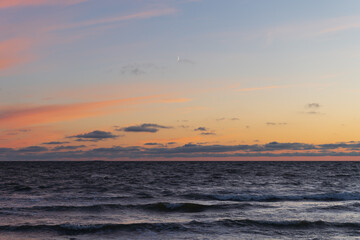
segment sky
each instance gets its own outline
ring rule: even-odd
[[[360,0],[305,0],[299,1],[277,0],[36,0],[0,0],[0,160],[309,160],[360,160],[360,70],[358,66],[360,59]]]

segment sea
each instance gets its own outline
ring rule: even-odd
[[[0,240],[32,240],[37,239],[76,240],[123,239],[159,240],[164,239],[227,239],[360,239],[360,162],[230,162],[226,161],[206,162],[163,162],[159,161],[147,162],[107,162],[103,161],[63,162],[17,162],[0,162]]]

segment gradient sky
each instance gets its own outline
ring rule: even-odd
[[[0,160],[255,160],[360,160],[360,80],[360,14],[360,0],[305,0],[299,1],[277,0],[36,0],[0,0]]]

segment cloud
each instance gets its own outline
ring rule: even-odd
[[[88,139],[78,138],[80,139],[76,139],[75,141],[80,142],[96,142],[101,140],[99,139]]]
[[[237,89],[237,91],[244,92],[257,91],[262,90],[266,90],[277,89],[288,88],[292,86],[286,85],[280,85],[278,86],[269,86],[263,87],[251,88],[247,88]]]
[[[0,9],[2,8],[21,7],[33,6],[50,5],[72,5],[88,1],[89,0],[0,0]]]
[[[8,154],[9,153],[14,152],[14,149],[10,148],[0,148],[0,155],[4,154]]]
[[[195,131],[208,131],[208,129],[204,127],[199,127],[195,129],[193,130]]]
[[[315,111],[321,107],[322,106],[318,103],[309,103],[305,105],[305,108],[311,109],[311,111],[302,112],[302,113],[312,115],[317,115],[322,113],[318,111]]]
[[[58,146],[53,149],[53,150],[57,151],[66,150],[75,150],[77,149],[87,147],[84,145],[80,145],[76,146]]]
[[[124,70],[121,72],[125,73],[129,73],[133,75],[138,75],[145,74],[146,72],[138,67],[133,67],[135,68],[125,70],[124,72]]]
[[[189,143],[182,146],[173,148],[159,148],[145,149],[146,153],[151,154],[168,154],[189,153],[198,153],[213,152],[211,153],[218,152],[229,152],[249,149],[250,146],[246,145],[234,145],[230,146],[220,145],[202,145],[190,143]]]
[[[156,124],[150,123],[145,123],[143,124],[134,126],[124,127],[126,128],[117,129],[118,131],[133,132],[145,132],[154,133],[158,131],[160,129],[168,129],[173,127],[164,126]]]
[[[194,131],[198,131],[202,132],[199,134],[204,135],[217,135],[213,132],[209,132],[209,129],[204,127],[199,127],[195,129],[194,130]]]
[[[310,103],[305,106],[308,108],[320,108],[320,104],[318,103]]]
[[[309,112],[303,112],[306,114],[313,115],[322,114],[320,112],[316,111],[307,111]]]
[[[18,150],[18,152],[25,153],[39,152],[43,152],[49,150],[45,147],[39,146],[31,146],[23,148],[22,148]]]
[[[88,32],[70,36],[61,35],[62,37],[52,35],[51,31],[85,27],[90,27],[95,25],[117,23],[124,21],[139,19],[146,19],[174,14],[178,11],[174,8],[163,8],[161,9],[151,9],[121,16],[116,16],[108,18],[103,18],[80,22],[60,23],[54,23],[55,19],[44,18],[40,15],[31,17],[31,21],[24,22],[20,19],[14,22],[10,19],[4,20],[0,26],[0,31],[4,37],[0,40],[0,71],[12,68],[25,63],[32,61],[42,55],[37,53],[39,49],[45,46],[67,43],[89,35],[95,32]],[[73,5],[90,1],[88,0],[0,0],[0,11],[8,11],[22,7],[65,6]],[[62,20],[69,20],[69,16],[64,15]],[[5,36],[12,37],[16,37],[16,39],[4,39]],[[7,51],[2,51],[3,48]]]
[[[283,143],[275,142],[275,141],[264,145],[258,150],[265,151],[284,150],[313,150],[316,148],[315,145],[310,144],[298,143]]]
[[[273,122],[267,122],[266,125],[271,126],[283,126],[288,124],[285,122],[277,122],[279,123]]]
[[[15,38],[13,39],[9,39],[0,42],[0,71],[3,70],[10,68],[29,61],[30,60],[34,58],[34,57],[29,51],[32,45],[33,44],[31,40],[26,38]]]
[[[251,153],[255,154],[272,152],[288,150],[288,151],[307,150],[313,150],[317,149],[317,146],[311,144],[297,143],[285,143],[271,142],[264,145],[211,145],[205,145],[195,144],[189,143],[179,147],[171,148],[158,148],[146,149],[142,152],[147,154],[164,155],[183,154],[204,153],[219,153],[242,152],[247,154]]]
[[[154,142],[149,142],[144,144],[146,146],[165,146],[163,144]]]
[[[31,129],[16,129],[12,130],[8,130],[3,132],[8,136],[13,136],[18,135],[22,133],[26,133],[31,131]]]
[[[75,138],[83,140],[83,139],[88,140],[88,139],[92,140],[96,140],[96,141],[100,140],[109,139],[113,139],[119,137],[116,135],[114,135],[110,132],[103,131],[97,130],[93,131],[88,133],[80,134],[68,137],[71,138]]]
[[[340,25],[321,30],[320,33],[321,34],[336,33],[340,31],[343,31],[352,29],[356,29],[360,28],[360,24],[358,23],[342,23],[344,24]]]
[[[324,144],[318,145],[319,148],[324,149],[333,149],[331,150],[340,149],[347,149],[356,150],[360,150],[360,142],[351,141],[353,142],[346,143],[342,143]]]
[[[155,65],[150,63],[146,64],[140,64],[136,63],[134,64],[130,64],[122,67],[121,69],[121,73],[124,74],[137,75],[141,75],[147,73],[148,71],[157,70],[161,68]]]
[[[53,141],[49,142],[46,142],[41,144],[52,145],[57,145],[70,143],[71,142],[63,141]]]
[[[312,38],[326,35],[331,34],[335,34],[342,31],[360,28],[359,20],[359,16],[347,16],[343,17],[323,19],[316,21],[310,21],[299,23],[293,23],[275,27],[268,29],[263,33],[259,36],[264,36],[267,44],[271,44],[275,40],[297,40],[301,39]]]
[[[125,21],[140,19],[146,19],[156,17],[164,16],[173,14],[177,12],[177,10],[173,8],[164,8],[166,9],[161,9],[151,10],[140,12],[128,15],[112,17],[99,19],[92,20],[76,23],[71,23],[73,24],[55,26],[49,29],[50,30],[61,30],[74,28],[89,27],[96,25],[103,24],[108,24],[120,22]]]
[[[201,135],[217,135],[213,132],[202,132]]]
[[[91,117],[106,115],[114,113],[113,107],[124,106],[135,104],[154,102],[163,102],[164,100],[158,96],[148,96],[144,97],[140,97],[93,102],[76,103],[66,104],[40,105],[18,105],[0,106],[0,125],[10,127],[22,127],[41,124],[45,124],[66,121]],[[118,108],[116,111],[120,111]]]
[[[217,121],[221,121],[226,120],[237,121],[241,119],[237,118],[236,117],[227,119],[228,118],[222,117],[224,118],[219,118],[215,120]]]
[[[97,148],[93,149],[90,151],[88,152],[95,153],[107,154],[120,153],[136,153],[141,151],[141,148],[139,147],[126,147],[114,146],[116,147],[106,148]]]
[[[195,62],[189,59],[185,59],[180,57],[178,57],[177,62],[179,64],[195,64]]]
[[[191,99],[187,98],[166,98],[161,101],[164,103],[182,103],[191,101]]]
[[[75,160],[79,159],[94,160],[111,160],[115,159],[122,160],[136,159],[173,158],[188,158],[195,159],[199,157],[223,158],[230,157],[244,157],[280,157],[285,156],[292,157],[329,156],[360,156],[360,142],[350,142],[321,144],[317,145],[304,143],[280,142],[273,141],[262,145],[257,144],[249,145],[204,145],[207,143],[189,143],[178,147],[158,146],[153,143],[148,145],[153,147],[148,148],[140,146],[134,146],[126,147],[118,146],[97,148],[88,150],[77,150],[80,146],[71,146],[64,148],[61,146],[57,149],[53,149],[49,152],[46,147],[32,146],[18,149],[8,148],[0,148],[0,160]]]

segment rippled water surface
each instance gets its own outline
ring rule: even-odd
[[[360,239],[360,163],[354,162],[0,162],[0,239],[70,239],[74,240],[97,239]]]

